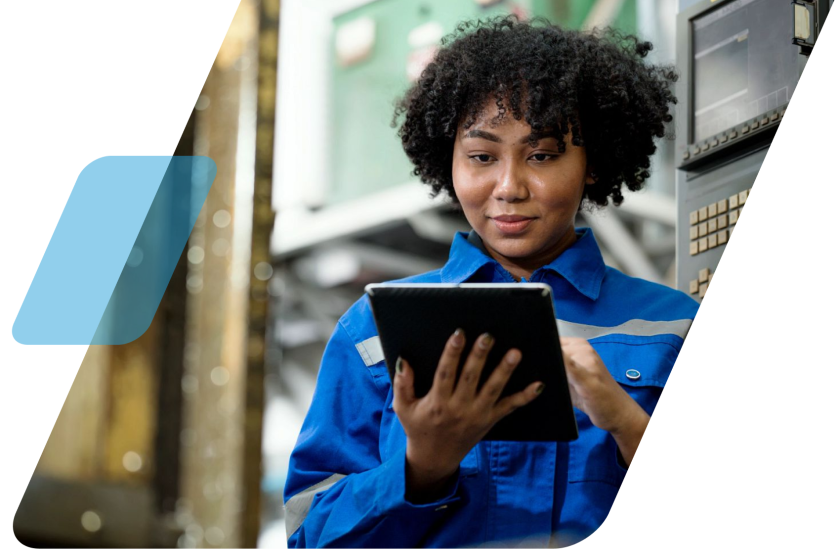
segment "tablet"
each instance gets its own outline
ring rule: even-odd
[[[502,397],[520,391],[538,379],[546,385],[538,398],[499,421],[483,439],[494,441],[572,441],[579,436],[564,369],[550,285],[538,283],[506,284],[406,284],[390,283],[367,285],[366,292],[369,296],[385,359],[393,382],[397,357],[401,356],[410,363],[415,373],[415,394],[419,399],[430,390],[439,359],[449,336],[459,327],[465,331],[467,343],[461,357],[462,366],[477,337],[488,331],[495,337],[495,343],[488,357],[480,382],[484,382],[509,349],[516,348],[522,352],[522,360],[513,373],[503,393]]]

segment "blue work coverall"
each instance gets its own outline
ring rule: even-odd
[[[285,493],[287,535],[289,547],[395,547],[532,546],[569,545],[592,534],[606,518],[626,472],[620,461],[616,443],[610,434],[594,426],[585,414],[576,409],[580,438],[570,443],[540,442],[480,442],[462,461],[457,479],[446,498],[420,506],[405,500],[405,434],[392,407],[393,392],[367,297],[361,299],[341,318],[325,350],[312,403],[291,458]],[[616,380],[648,413],[652,413],[697,310],[697,302],[681,292],[626,275],[605,265],[592,231],[579,228],[577,241],[553,262],[535,271],[529,281],[549,283],[553,290],[560,334],[587,338]],[[476,235],[458,234],[454,238],[449,259],[443,268],[401,281],[422,283],[513,282],[514,278],[486,253]]]

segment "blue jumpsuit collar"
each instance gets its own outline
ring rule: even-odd
[[[593,301],[598,298],[606,270],[603,258],[594,235],[590,228],[576,228],[578,240],[554,260],[538,270],[550,270],[564,278],[581,294]],[[448,283],[463,283],[476,276],[480,270],[500,265],[482,249],[469,241],[469,233],[459,231],[454,237],[448,261],[441,271],[442,281]],[[474,240],[478,236],[473,234]]]

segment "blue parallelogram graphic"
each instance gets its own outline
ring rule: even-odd
[[[79,175],[13,326],[13,336],[19,343],[39,345],[118,345],[134,341],[148,329],[216,175],[216,166],[212,159],[201,156],[112,156],[94,160]]]

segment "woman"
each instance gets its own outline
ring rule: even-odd
[[[655,138],[665,136],[674,72],[642,63],[651,45],[615,33],[605,36],[563,30],[545,23],[502,18],[460,26],[397,107],[403,146],[422,181],[459,203],[474,231],[454,237],[449,262],[442,268],[401,282],[546,282],[553,287],[566,369],[581,436],[573,443],[480,441],[500,418],[540,397],[539,383],[501,400],[498,396],[522,355],[511,348],[481,388],[476,383],[494,339],[488,332],[467,349],[463,331],[455,331],[442,351],[432,390],[420,400],[414,396],[412,365],[400,359],[392,387],[367,299],[361,298],[341,319],[326,348],[313,401],[292,457],[285,495],[289,546],[390,547],[571,544],[587,537],[605,520],[696,311],[695,301],[677,291],[626,276],[605,266],[591,230],[574,230],[574,216],[583,206],[622,202],[621,188],[637,191],[646,179]],[[462,371],[457,371],[461,353],[469,353]]]

